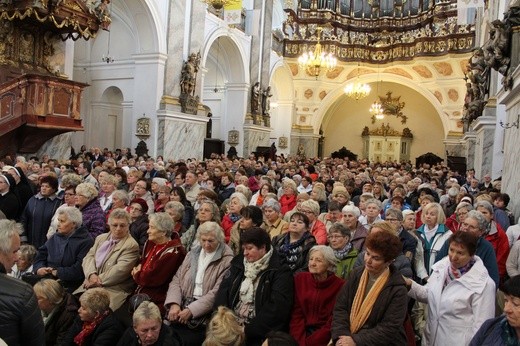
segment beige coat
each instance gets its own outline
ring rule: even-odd
[[[86,279],[92,274],[97,273],[105,289],[109,292],[111,300],[110,306],[114,311],[119,308],[133,291],[135,287],[135,283],[132,278],[131,273],[132,268],[137,264],[139,257],[139,245],[130,234],[118,242],[117,244],[107,256],[100,268],[96,268],[95,255],[100,246],[109,238],[110,233],[104,233],[95,238],[95,243],[83,260],[82,266]],[[85,290],[82,286],[73,293],[83,293]]]
[[[194,318],[199,318],[211,312],[213,308],[215,297],[225,273],[228,269],[233,256],[232,250],[226,244],[221,244],[212,260],[205,271],[203,283],[203,296],[190,304],[188,306]],[[193,250],[189,252],[175,275],[170,283],[165,302],[168,311],[170,304],[177,304],[182,307],[182,300],[187,298],[192,297],[195,283],[195,279],[201,247],[197,246]]]

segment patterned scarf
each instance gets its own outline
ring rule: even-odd
[[[459,278],[470,270],[475,263],[476,261],[474,257],[473,257],[467,264],[462,267],[458,268],[455,268],[450,262],[450,265],[448,269],[448,274],[445,281],[444,286],[445,287],[451,282]]]
[[[369,316],[375,303],[387,281],[390,275],[390,270],[387,268],[377,279],[364,299],[366,289],[369,279],[369,275],[366,269],[363,272],[355,295],[350,315],[350,330],[351,334],[354,334],[362,328]]]
[[[269,264],[273,251],[272,247],[264,256],[255,262],[248,262],[244,257],[244,279],[241,284],[240,289],[240,301],[244,303],[253,303],[254,299],[254,283],[257,278],[258,274],[267,268]]]
[[[89,322],[84,322],[83,325],[81,332],[74,337],[74,343],[77,345],[81,346],[85,345],[86,339],[86,338],[92,334],[97,327],[102,321],[110,312],[109,310],[106,311],[96,316],[93,321]]]
[[[505,346],[517,346],[520,344],[516,335],[516,331],[512,328],[510,324],[508,323],[507,318],[504,317],[502,321],[500,322],[500,326],[502,331],[501,336]]]
[[[285,237],[284,241],[279,250],[279,252],[282,258],[285,258],[285,261],[292,270],[294,269],[302,251],[302,246],[307,239],[311,236],[310,232],[306,231],[300,239],[296,242],[290,243],[290,236],[288,233]]]
[[[348,242],[343,249],[339,250],[333,250],[335,257],[340,261],[344,260],[348,255],[350,251],[352,248],[352,243]]]
[[[236,214],[230,213],[229,216],[230,220],[234,223],[233,224],[237,222],[241,217],[241,215],[240,214]]]

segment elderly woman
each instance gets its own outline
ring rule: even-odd
[[[516,275],[504,283],[501,289],[505,296],[504,314],[498,317],[490,319],[483,323],[470,343],[471,346],[490,345],[505,346],[518,344],[520,340],[520,320],[518,316],[520,315],[520,275]]]
[[[202,346],[219,346],[223,345],[230,346],[241,346],[245,345],[245,335],[243,325],[238,322],[236,314],[230,309],[224,306],[219,306],[213,315],[210,321],[209,321],[206,333],[206,337]]]
[[[437,253],[443,246],[452,233],[446,226],[444,223],[446,219],[442,206],[438,203],[429,203],[424,208],[421,217],[423,223],[417,231],[416,233],[423,245],[424,268],[429,275]]]
[[[263,203],[262,208],[264,219],[262,226],[269,234],[271,238],[287,232],[288,228],[288,223],[280,217],[281,207],[280,203],[274,199],[269,199]]]
[[[182,221],[182,225],[187,229],[192,225],[195,217],[195,213],[192,205],[187,199],[184,191],[182,187],[178,186],[173,186],[170,195],[170,201],[176,201],[182,203],[185,209],[184,214]]]
[[[449,238],[449,255],[434,265],[429,280],[425,286],[421,286],[410,279],[406,279],[407,285],[410,289],[408,296],[428,305],[427,321],[422,344],[434,346],[448,345],[455,340],[461,345],[469,345],[472,338],[483,323],[488,319],[495,316],[495,284],[488,274],[481,259],[475,255],[478,239],[475,235],[469,232],[457,232]]]
[[[220,213],[219,208],[214,202],[210,201],[205,201],[201,203],[201,204],[197,212],[195,222],[181,237],[181,241],[187,252],[189,252],[193,246],[199,245],[197,242],[197,233],[200,226],[206,222],[210,221],[215,222],[220,225]]]
[[[222,282],[215,301],[215,307],[224,306],[234,310],[240,321],[244,323],[247,345],[261,345],[267,333],[274,330],[283,330],[287,329],[293,301],[293,279],[291,270],[281,262],[276,251],[272,248],[270,236],[261,227],[253,227],[243,232],[240,237],[240,242],[243,252],[233,259],[229,273]]]
[[[60,209],[58,215],[58,226],[57,231],[38,251],[33,268],[34,273],[40,276],[50,276],[60,280],[62,284],[68,292],[72,292],[79,287],[85,278],[82,268],[82,261],[94,243],[94,241],[87,230],[82,224],[82,216],[80,211],[74,207],[67,207]]]
[[[108,291],[104,288],[93,288],[85,292],[80,298],[80,307],[78,310],[78,317],[76,318],[65,339],[64,345],[82,345],[86,346],[109,345],[115,345],[123,334],[123,328],[115,316],[110,307],[111,297]]]
[[[294,279],[295,283],[295,292],[294,305],[291,318],[290,327],[290,333],[297,341],[299,345],[327,346],[331,338],[331,317],[337,295],[344,283],[343,279],[338,278],[335,274],[337,260],[332,249],[328,246],[318,245],[312,248],[309,253],[309,272],[303,272],[296,275]]]
[[[506,267],[506,263],[509,252],[509,241],[506,234],[499,224],[494,221],[493,216],[493,205],[487,201],[483,200],[475,203],[475,209],[483,214],[488,222],[488,226],[484,234],[485,239],[489,241],[492,245],[496,256],[499,272],[501,282],[503,282],[507,276]]]
[[[78,313],[79,303],[75,297],[67,293],[63,287],[58,281],[50,279],[44,279],[35,283],[33,288],[38,301],[38,306],[42,312],[45,328],[45,345],[62,345],[69,329],[72,325]]]
[[[75,207],[75,199],[76,191],[75,193],[76,187],[74,186],[65,187],[63,197],[64,202],[56,211],[51,221],[51,223],[47,232],[47,239],[50,239],[53,234],[55,234],[58,226],[58,214],[61,209],[67,207]],[[72,174],[66,175],[71,176]]]
[[[403,325],[405,320],[407,309],[405,283],[399,271],[394,267],[393,262],[401,251],[401,242],[397,236],[388,232],[375,232],[368,235],[366,241],[365,266],[354,269],[338,295],[333,313],[331,333],[334,344],[340,346],[363,345],[404,345],[407,341]]]
[[[179,341],[175,339],[171,329],[162,323],[162,315],[157,305],[149,301],[143,301],[137,308],[133,314],[132,321],[132,326],[127,329],[117,344],[119,346],[152,346],[156,345],[167,346],[176,346],[181,345]]]
[[[109,174],[100,179],[100,190],[102,191],[102,195],[99,199],[99,202],[104,212],[107,213],[112,208],[112,204],[113,192],[116,191],[118,182],[117,178],[113,175]]]
[[[310,198],[315,201],[319,204],[319,213],[318,215],[322,213],[327,212],[327,199],[325,187],[322,183],[316,183],[313,187],[311,192],[310,194]]]
[[[272,240],[273,246],[278,253],[281,263],[288,265],[294,273],[301,271],[306,270],[308,261],[308,252],[316,244],[316,240],[309,230],[310,223],[308,217],[304,214],[296,211],[291,217],[287,233],[277,236]]]
[[[130,192],[133,191],[138,180],[142,178],[143,176],[143,172],[139,170],[135,169],[130,169],[128,173],[127,174],[127,178],[128,190],[126,190]]]
[[[19,216],[21,207],[18,198],[14,192],[15,186],[15,181],[10,174],[6,173],[7,174],[0,174],[0,211],[4,214],[7,219],[17,219]]]
[[[124,303],[129,294],[133,292],[135,284],[132,278],[131,273],[139,258],[139,246],[129,232],[129,227],[131,219],[129,214],[123,209],[113,210],[110,216],[109,221],[110,232],[101,235],[96,238],[93,246],[84,259],[82,265],[85,276],[84,284],[74,293],[81,293],[89,289],[97,287],[104,287],[110,295],[110,307],[115,311]]]
[[[222,219],[222,227],[224,231],[226,242],[227,243],[229,242],[232,228],[235,223],[241,218],[240,213],[241,209],[249,205],[247,198],[241,193],[235,191],[229,198],[228,213],[226,213]]]
[[[445,223],[448,228],[454,233],[458,231],[461,225],[464,221],[469,211],[474,210],[473,205],[467,202],[460,202],[457,206],[455,212],[448,218],[447,218]]]
[[[342,223],[336,223],[331,226],[328,235],[329,244],[337,260],[336,269],[336,275],[342,279],[346,279],[353,268],[358,256],[358,250],[354,248],[352,242],[350,241],[351,237],[350,231]]]
[[[197,231],[197,238],[200,245],[193,248],[188,254],[170,283],[164,305],[168,312],[167,319],[175,324],[175,330],[185,345],[201,345],[204,340],[205,332],[205,323],[211,313],[217,291],[233,257],[232,250],[226,245],[222,228],[216,222],[208,221],[201,224]],[[205,208],[204,203],[201,208]]]
[[[360,251],[364,249],[364,245],[366,238],[368,234],[368,230],[359,222],[359,218],[361,214],[361,212],[359,208],[352,205],[346,205],[342,210],[343,219],[343,223],[350,232],[351,234],[351,242],[354,248]]]
[[[36,248],[33,246],[28,244],[20,245],[20,249],[18,251],[18,258],[12,268],[10,273],[8,275],[19,279],[23,278],[24,274],[31,273],[33,272],[33,266],[34,262],[37,252]]]
[[[117,190],[112,193],[112,202],[110,210],[107,211],[106,216],[107,222],[111,212],[116,209],[126,209],[130,201],[128,194],[125,190]]]
[[[148,208],[148,214],[152,213],[154,209],[154,204],[151,192],[150,193],[151,186],[150,182],[142,177],[136,182],[133,190],[129,194],[130,199],[140,198],[146,201]]]
[[[166,185],[162,185],[157,187],[156,200],[155,198],[154,207],[154,212],[158,213],[159,212],[164,212],[165,207],[166,203],[170,201],[170,196],[171,188]]]
[[[141,253],[148,238],[147,229],[148,231],[149,221],[147,212],[148,210],[148,205],[146,201],[140,198],[136,198],[131,200],[127,209],[131,218],[130,233],[139,245],[140,253]]]
[[[365,214],[359,217],[359,222],[366,228],[370,228],[373,224],[378,222],[382,220],[380,214],[382,207],[381,203],[378,199],[370,198],[365,203]]]
[[[157,213],[150,215],[148,234],[148,240],[145,245],[140,264],[132,269],[131,274],[138,286],[135,293],[140,293],[147,294],[155,304],[158,304],[162,309],[168,286],[177,270],[180,266],[185,257],[186,253],[181,243],[179,238],[172,239],[172,232],[174,225],[173,219],[166,213]]]
[[[319,204],[314,200],[310,199],[303,202],[299,211],[304,214],[308,217],[310,224],[310,233],[315,237],[317,244],[322,245],[327,244],[327,231],[325,226],[323,222],[317,219],[320,213],[320,208]]]
[[[182,223],[182,221],[184,214],[185,208],[183,204],[175,201],[171,201],[165,204],[165,212],[169,214],[172,218],[174,222],[174,225],[172,238],[179,237],[186,232],[186,229]]]
[[[81,212],[83,220],[83,224],[87,229],[92,237],[95,238],[99,235],[105,232],[106,222],[104,212],[99,202],[97,189],[92,183],[82,183],[76,187],[75,203]]]
[[[247,206],[242,208],[240,212],[241,217],[239,221],[234,225],[231,231],[231,235],[229,245],[235,255],[238,255],[241,251],[240,238],[240,234],[246,230],[255,227],[261,227],[263,220],[263,216],[262,212],[260,208],[256,206]]]
[[[287,178],[283,180],[282,185],[282,190],[283,192],[279,200],[281,207],[281,212],[283,216],[288,212],[292,210],[296,207],[296,197],[298,193],[296,183],[292,180]]]

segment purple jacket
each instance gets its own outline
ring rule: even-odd
[[[82,215],[83,219],[83,224],[87,229],[94,240],[98,235],[106,232],[106,225],[105,214],[101,206],[97,197],[88,202],[81,210]]]

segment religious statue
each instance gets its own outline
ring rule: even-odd
[[[304,158],[305,156],[305,150],[303,144],[300,143],[298,147],[296,155],[297,154],[300,158]]]
[[[265,126],[270,127],[270,97],[273,96],[270,91],[272,87],[268,86],[263,92],[262,95],[262,112],[264,124]]]
[[[200,53],[191,53],[187,61],[185,61],[181,74],[180,87],[181,85],[181,94],[184,94],[194,96],[196,84],[196,80],[200,62],[201,57]]]
[[[509,67],[510,58],[508,57],[509,51],[509,36],[510,32],[506,26],[505,23],[497,19],[492,22],[492,28],[490,31],[490,38],[484,47],[484,53],[486,65],[496,70],[503,75],[506,75]]]
[[[256,82],[253,86],[252,88],[251,95],[251,114],[256,115],[254,114],[259,114],[260,108],[260,97],[261,99],[260,90],[260,82]]]

